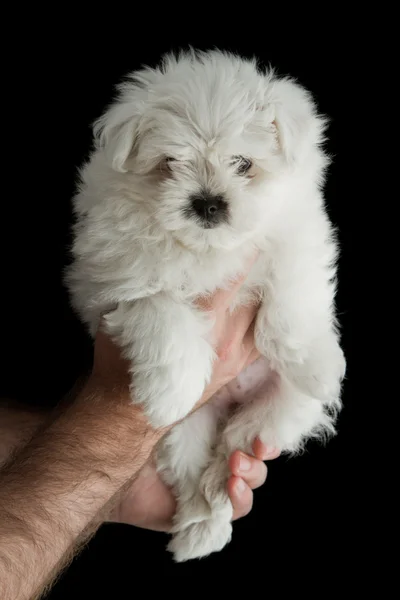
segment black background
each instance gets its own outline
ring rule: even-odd
[[[52,406],[67,392],[91,360],[91,346],[72,311],[62,282],[62,271],[68,259],[71,217],[70,199],[74,191],[76,171],[91,146],[90,125],[113,96],[114,86],[124,74],[144,63],[155,64],[162,52],[189,45],[204,49],[215,46],[257,57],[296,77],[314,93],[321,111],[331,116],[328,150],[335,157],[328,176],[326,195],[330,215],[339,228],[342,252],[340,262],[338,303],[348,370],[338,436],[324,448],[312,443],[304,456],[291,461],[281,458],[270,464],[267,483],[256,492],[252,514],[235,524],[233,540],[224,551],[199,562],[174,565],[165,550],[166,536],[111,524],[103,527],[50,593],[50,598],[92,598],[114,587],[110,598],[126,597],[123,590],[132,589],[132,579],[144,573],[153,586],[164,579],[176,583],[189,574],[207,582],[217,571],[234,580],[244,579],[247,590],[259,590],[251,578],[253,572],[258,581],[279,581],[281,586],[289,585],[293,566],[306,565],[297,583],[306,586],[312,573],[335,580],[354,570],[361,544],[359,528],[360,512],[357,473],[360,457],[355,441],[356,424],[352,374],[351,303],[351,238],[349,211],[340,182],[343,175],[339,135],[341,128],[341,101],[339,80],[344,77],[339,32],[332,23],[337,39],[335,45],[326,31],[317,37],[315,32],[288,34],[272,14],[267,28],[257,26],[257,14],[248,15],[242,4],[234,23],[200,24],[186,16],[186,26],[177,25],[177,18],[160,16],[156,9],[110,24],[105,13],[100,23],[77,26],[79,15],[35,15],[33,28],[23,33],[13,26],[12,44],[4,61],[5,101],[10,118],[3,126],[3,142],[8,147],[7,191],[2,203],[1,229],[2,255],[2,346],[6,350],[2,359],[0,389],[1,395],[38,405]],[[23,44],[21,56],[15,49]],[[49,17],[51,26],[43,23]]]

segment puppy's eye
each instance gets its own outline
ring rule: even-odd
[[[170,157],[165,157],[160,164],[160,167],[161,171],[168,172],[170,172],[174,162],[176,162],[176,160],[174,158]]]
[[[253,165],[252,161],[250,159],[243,157],[239,156],[234,158],[234,162],[236,166],[236,172],[240,175],[246,175]]]

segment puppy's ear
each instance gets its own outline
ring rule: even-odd
[[[93,130],[97,147],[103,149],[114,170],[122,173],[127,172],[126,164],[128,159],[133,153],[138,140],[140,116],[135,102],[116,102],[94,123]]]
[[[148,68],[143,68],[128,74],[123,83],[117,85],[117,99],[94,124],[93,130],[97,146],[105,151],[110,162],[115,170],[123,173],[128,171],[127,163],[134,153],[140,138],[140,127],[145,111],[149,88],[156,80],[158,75],[158,71]]]
[[[275,115],[273,125],[276,129],[277,140],[279,149],[288,165],[293,165],[302,161],[312,147],[320,145],[324,140],[324,133],[328,124],[328,119],[323,116],[317,114],[316,106],[310,93],[294,80],[290,78],[275,79],[273,84],[272,101]]]

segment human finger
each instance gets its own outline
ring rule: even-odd
[[[268,447],[257,437],[254,442],[252,446],[253,452],[254,452],[254,456],[260,460],[264,461],[273,460],[280,456],[280,450],[275,447]]]
[[[256,308],[253,306],[245,306],[238,309],[237,314],[228,318],[225,322],[225,330],[223,334],[215,332],[218,357],[224,361],[230,356],[232,351],[237,351],[240,347],[241,356],[246,356],[251,353],[254,346],[254,328],[253,324]]]
[[[247,367],[255,362],[261,356],[260,353],[255,346],[250,350],[250,353],[247,358],[245,363],[243,369],[247,368]]]
[[[242,346],[241,348],[242,354],[246,359],[245,366],[247,366],[256,360],[260,355],[255,345],[255,318],[253,320],[242,338],[241,342]],[[252,358],[251,363],[249,360],[250,356]]]
[[[239,519],[247,515],[251,511],[253,504],[253,494],[250,488],[242,478],[234,476],[231,476],[228,481],[227,488],[228,493],[233,509],[233,515],[232,519],[235,520]]]
[[[267,467],[263,461],[239,451],[235,451],[231,456],[229,460],[229,466],[233,475],[242,478],[249,487],[253,490],[261,486],[265,483],[267,476]]]
[[[246,335],[253,340],[254,345],[254,334],[255,318],[259,308],[259,304],[250,303],[237,308],[227,319],[227,324],[235,333],[235,340],[244,340]]]

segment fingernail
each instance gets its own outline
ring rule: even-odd
[[[243,479],[238,479],[236,486],[236,490],[239,495],[240,495],[244,492],[246,488],[246,484]]]
[[[239,470],[245,472],[250,470],[251,466],[251,464],[249,460],[245,455],[241,454],[239,462]]]
[[[277,448],[275,447],[271,448],[268,448],[265,455],[265,460],[266,460],[271,456],[275,455],[276,451],[277,453]]]

